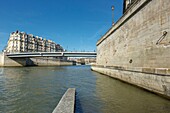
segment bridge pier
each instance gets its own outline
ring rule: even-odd
[[[4,53],[0,53],[0,66],[4,66]]]
[[[67,61],[66,59],[60,60],[62,59],[51,59],[54,57],[64,58],[65,57],[96,57],[96,52],[33,52],[31,53],[7,53],[0,55],[0,66],[52,66],[69,65],[74,65],[75,63],[71,61]]]
[[[6,56],[4,53],[1,53],[0,56],[0,66],[5,67],[10,67],[17,66],[15,67],[19,66],[17,67],[28,66],[54,66],[69,65],[73,65],[73,62],[67,61],[63,61],[55,59],[50,59],[46,57],[45,58],[43,57],[28,58],[26,57],[10,57]]]

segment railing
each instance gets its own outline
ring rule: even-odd
[[[11,58],[17,57],[19,58],[24,57],[22,58],[28,57],[26,58],[31,57],[96,57],[97,53],[95,52],[28,52],[24,53],[8,53],[5,55]]]

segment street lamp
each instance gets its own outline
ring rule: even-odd
[[[114,6],[111,7],[112,11],[112,26],[114,23]]]

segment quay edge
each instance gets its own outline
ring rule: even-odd
[[[151,92],[155,93],[168,99],[170,99],[170,75],[162,75],[157,73],[157,74],[146,72],[143,71],[143,72],[130,68],[132,69],[120,69],[114,67],[110,67],[94,66],[95,65],[91,66],[91,70],[108,76],[125,82],[136,86],[147,90]]]

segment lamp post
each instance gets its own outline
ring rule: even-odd
[[[112,11],[112,25],[114,25],[114,6],[111,7]]]

